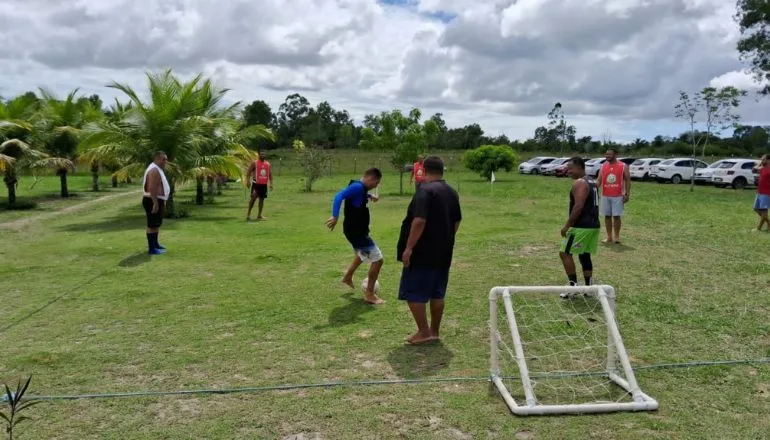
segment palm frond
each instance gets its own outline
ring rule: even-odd
[[[30,164],[30,168],[38,169],[47,168],[56,170],[65,169],[70,171],[74,171],[75,167],[74,163],[70,160],[65,158],[51,157],[47,157],[33,162]]]

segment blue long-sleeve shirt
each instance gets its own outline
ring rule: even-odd
[[[354,207],[360,207],[368,197],[367,192],[362,182],[355,182],[337,193],[333,199],[332,216],[339,219],[340,210],[344,200],[350,200]]]

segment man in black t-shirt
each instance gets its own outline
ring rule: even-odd
[[[406,301],[417,325],[417,332],[406,339],[409,344],[417,344],[439,340],[439,329],[443,313],[445,296],[455,241],[455,236],[461,221],[461,212],[458,193],[443,180],[444,163],[439,157],[429,157],[424,161],[425,179],[413,197],[402,225],[397,249],[398,261],[403,262],[403,266],[398,299]],[[431,322],[429,327],[427,320],[426,305],[430,301]]]
[[[591,255],[596,253],[598,246],[600,232],[599,209],[599,198],[596,183],[585,175],[585,161],[579,157],[572,157],[568,163],[568,173],[574,181],[569,194],[569,216],[561,232],[563,239],[560,255],[570,286],[577,286],[577,277],[575,263],[572,255],[577,254],[582,267],[586,286],[592,285],[593,268]],[[561,298],[567,298],[574,296],[564,292]]]

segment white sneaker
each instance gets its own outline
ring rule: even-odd
[[[575,293],[569,292],[565,292],[560,294],[561,299],[569,299],[574,297],[579,294]],[[568,285],[570,287],[575,287],[579,285],[570,281]]]

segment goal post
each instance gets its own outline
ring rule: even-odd
[[[592,286],[505,286],[492,288],[489,293],[490,309],[490,379],[513,414],[522,416],[533,415],[596,413],[627,411],[653,411],[658,409],[658,402],[643,392],[638,385],[615,318],[615,290],[611,285]],[[561,298],[559,294],[571,294],[570,298]]]

